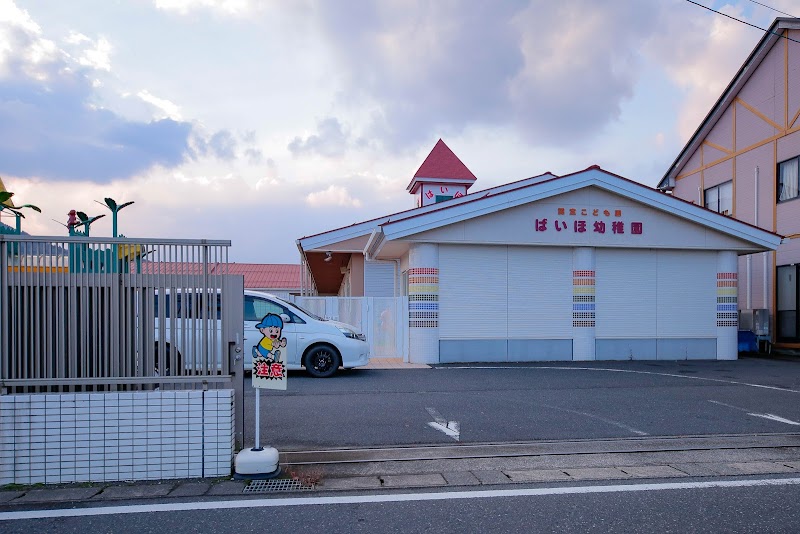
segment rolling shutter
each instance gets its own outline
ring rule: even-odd
[[[572,249],[553,247],[508,247],[508,337],[519,339],[547,339],[572,338]]]
[[[507,335],[508,309],[507,280],[508,262],[506,246],[477,246],[439,245],[439,290],[440,294],[439,333],[441,339],[505,339]]]
[[[657,254],[651,250],[611,249],[597,249],[595,258],[596,274],[596,324],[595,337],[600,339],[656,338],[658,312],[657,307]]]
[[[657,295],[658,309],[657,334],[659,338],[691,338],[716,337],[716,286],[717,254],[712,252],[658,251]]]
[[[364,268],[364,297],[395,297],[395,263],[374,262],[366,261]]]

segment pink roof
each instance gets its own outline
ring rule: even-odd
[[[263,264],[241,263],[229,263],[225,265],[225,274],[244,275],[244,288],[249,289],[257,288],[270,289],[297,289],[301,287],[301,266],[297,264]],[[157,262],[142,262],[142,272],[146,274],[199,274],[203,271],[201,263]],[[222,273],[223,269],[221,264],[211,264],[209,274]]]
[[[465,182],[474,182],[477,178],[440,138],[416,173],[409,187],[410,190],[413,184],[419,179],[427,178],[430,179],[438,179],[459,180]]]

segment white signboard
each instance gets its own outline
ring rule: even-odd
[[[287,383],[286,354],[290,354],[286,337],[282,336],[283,319],[278,315],[269,312],[255,327],[263,334],[260,340],[252,349],[253,360],[252,377],[252,386],[256,388],[287,390]]]

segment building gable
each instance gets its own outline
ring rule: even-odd
[[[594,186],[584,188],[497,212],[457,222],[407,237],[406,241],[467,244],[472,243],[519,245],[608,247],[678,249],[733,250],[743,253],[764,250],[754,244],[694,222]]]

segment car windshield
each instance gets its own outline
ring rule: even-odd
[[[329,321],[327,319],[307,310],[299,305],[285,300],[278,297],[273,297],[278,300],[285,305],[298,310],[314,319],[321,321]]]

